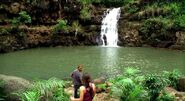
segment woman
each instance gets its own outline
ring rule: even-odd
[[[80,98],[76,98],[72,97],[71,98],[70,97],[71,101],[92,101],[94,96],[96,92],[95,85],[92,83],[90,83],[91,79],[90,75],[86,73],[85,72],[82,76],[82,80],[83,84],[80,88]]]

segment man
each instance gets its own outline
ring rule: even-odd
[[[74,88],[74,98],[78,98],[79,97],[78,94],[78,90],[79,88],[82,84],[82,75],[83,65],[81,64],[79,65],[78,65],[77,69],[72,72],[71,74],[72,80],[73,78]]]

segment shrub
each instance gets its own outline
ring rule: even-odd
[[[67,31],[67,20],[58,20],[58,25],[57,23],[54,27],[54,32],[57,32],[63,30],[63,31]]]
[[[129,78],[123,78],[114,83],[112,87],[111,88],[111,95],[112,95],[119,98],[120,100],[121,101],[148,101],[149,97],[148,98],[148,93],[144,90],[142,86],[135,83],[134,82],[134,81]]]
[[[75,35],[77,35],[77,33],[82,31],[82,28],[78,21],[74,21],[72,24],[72,26],[71,26],[73,31],[75,31]]]
[[[123,73],[126,77],[139,76],[137,74],[141,71],[137,68],[134,68],[128,67],[124,69],[124,73]]]
[[[182,75],[181,75],[180,71],[176,70],[171,71],[173,72],[169,72],[165,71],[164,73],[164,77],[169,80],[169,84],[168,82],[169,86],[171,86],[176,89],[177,89],[178,81]]]
[[[80,12],[80,18],[84,20],[90,20],[91,18],[91,12],[90,8],[86,5],[84,5],[82,10]]]
[[[10,33],[10,28],[0,28],[0,35],[6,35],[10,34],[9,31]]]
[[[150,99],[152,99],[152,101],[156,101],[157,97],[159,96],[160,92],[167,84],[167,83],[166,79],[160,78],[162,77],[155,74],[151,74],[145,77],[144,86],[148,91],[150,95]]]
[[[19,17],[13,18],[13,20],[11,20],[12,24],[12,25],[17,26],[21,24],[26,24],[31,23],[31,17],[28,15],[26,11],[22,11],[19,13]]]
[[[27,91],[23,93],[21,97],[21,100],[24,101],[39,101],[40,97],[40,93],[36,91]]]
[[[162,93],[157,99],[157,101],[175,101],[175,96],[170,95],[169,93],[163,92]]]
[[[175,21],[176,26],[175,24],[175,26],[179,28],[184,29],[185,27],[185,14],[180,15],[176,16]]]
[[[34,86],[23,93],[18,94],[20,97],[21,95],[21,100],[24,101],[41,101],[39,100],[44,101],[67,101],[69,100],[69,96],[64,90],[65,82],[61,80],[54,78],[52,78],[48,80],[37,81],[32,85]]]
[[[99,84],[98,83],[97,88],[104,90],[106,90],[107,86],[106,84]]]
[[[142,86],[142,81],[144,80],[143,76],[140,75],[140,70],[136,68],[132,68],[128,67],[129,68],[125,68],[124,71],[123,75],[118,76],[112,79],[110,79],[110,83],[111,82],[114,84],[111,87],[111,95],[118,97],[121,101],[148,101],[149,99],[148,93]]]
[[[171,37],[174,35],[170,35],[171,33],[169,32],[169,28],[170,30],[173,24],[173,21],[166,19],[162,18],[158,17],[160,18],[155,18],[146,20],[140,28],[139,31],[139,33],[142,37],[142,39],[152,45],[155,45],[163,41],[168,41],[173,38]]]
[[[134,5],[130,7],[129,6],[128,11],[130,13],[136,13],[137,12],[139,8],[136,6]]]
[[[84,5],[86,5],[87,3],[87,5],[92,3],[92,0],[79,0],[80,3]]]

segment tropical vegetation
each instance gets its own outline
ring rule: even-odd
[[[182,76],[178,70],[175,70],[171,72],[167,72],[160,74],[142,74],[140,70],[133,68],[127,68],[123,71],[125,71],[123,74],[116,77],[112,79],[109,81],[113,83],[111,87],[111,95],[120,99],[120,101],[174,101],[174,96],[162,91],[164,89],[164,87],[170,86],[171,87],[176,88],[178,83],[177,80]],[[162,95],[161,93],[162,92]]]
[[[54,78],[52,78],[48,80],[38,80],[33,83],[32,87],[27,90],[23,92],[18,92],[17,95],[19,95],[21,99],[21,101],[68,101],[69,99],[69,95],[64,91],[65,85],[65,81]]]

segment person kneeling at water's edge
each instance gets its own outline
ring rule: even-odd
[[[77,69],[72,72],[71,74],[72,80],[73,78],[74,90],[74,98],[79,98],[78,91],[78,90],[82,84],[82,75],[83,65],[81,64],[79,65],[78,65]]]
[[[88,73],[84,73],[82,76],[82,81],[83,85],[81,86],[80,87],[80,97],[78,98],[71,97],[70,100],[73,101],[92,101],[96,92],[96,88],[94,83],[91,83],[91,78],[89,74]]]

